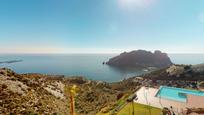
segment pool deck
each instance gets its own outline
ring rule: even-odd
[[[194,107],[199,108],[203,108],[204,106],[204,96],[197,96],[191,95],[187,95],[187,102],[181,102],[167,99],[163,99],[158,97],[155,97],[155,96],[157,93],[159,89],[154,88],[150,88],[142,87],[136,92],[137,97],[137,101],[136,99],[133,101],[141,104],[149,105],[155,107],[161,108],[166,107],[170,108],[170,106],[172,106],[174,111],[177,112],[181,112],[185,110],[187,109],[185,108],[192,108]]]

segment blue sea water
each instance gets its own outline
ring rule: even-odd
[[[76,76],[83,76],[87,78],[88,79],[96,80],[100,80],[110,82],[119,81],[126,78],[138,75],[145,73],[146,72],[142,69],[136,68],[127,68],[117,68],[106,65],[103,65],[102,62],[106,61],[110,58],[115,56],[118,54],[0,54],[0,62],[4,61],[15,60],[22,60],[24,61],[13,63],[6,63],[0,64],[0,67],[6,67],[10,68],[16,72],[19,73],[32,73],[53,74],[57,75]],[[204,54],[168,54],[171,59],[173,63],[182,64],[197,64],[204,63]]]

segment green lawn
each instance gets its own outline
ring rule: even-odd
[[[133,104],[134,106],[134,114],[137,115],[160,115],[161,111],[161,109],[153,107],[140,104],[136,103]],[[127,104],[123,109],[122,109],[116,114],[118,115],[132,115],[133,109],[133,108],[132,103]]]

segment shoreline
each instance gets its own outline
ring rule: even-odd
[[[0,68],[0,92],[1,90],[0,99],[4,106],[0,106],[3,113],[18,113],[20,114],[32,112],[35,113],[48,113],[69,114],[69,96],[65,89],[75,85],[80,89],[77,93],[76,100],[76,111],[78,115],[88,114],[92,115],[97,113],[103,110],[109,110],[117,106],[117,97],[124,95],[128,96],[136,92],[139,88],[143,86],[159,88],[161,86],[168,86],[182,88],[186,88],[197,89],[197,85],[198,81],[178,80],[159,80],[160,75],[164,76],[168,73],[164,73],[166,69],[159,70],[155,72],[152,72],[141,77],[133,77],[117,82],[107,83],[109,82],[90,80],[83,77],[73,77],[55,76],[55,77],[43,74],[36,73],[34,74],[18,74],[11,70],[6,68]],[[27,104],[28,101],[31,104]],[[149,78],[151,75],[152,79]]]

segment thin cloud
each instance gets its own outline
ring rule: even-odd
[[[199,16],[199,21],[203,23],[204,23],[204,13],[201,13]]]
[[[124,9],[132,10],[140,8],[146,8],[150,7],[155,4],[156,0],[118,0],[120,7]]]

